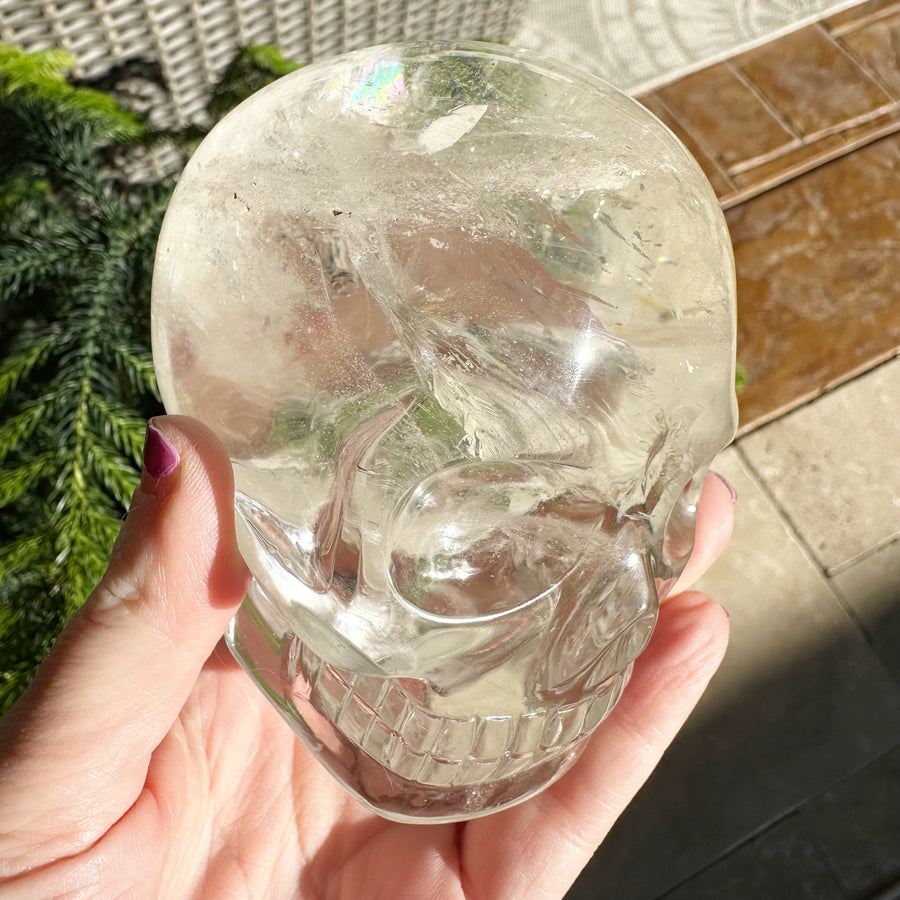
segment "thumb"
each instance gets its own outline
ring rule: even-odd
[[[107,571],[99,586],[65,629],[27,691],[0,724],[0,797],[21,799],[22,813],[33,821],[36,810],[80,824],[81,837],[102,833],[132,804],[143,784],[151,754],[171,727],[246,590],[249,574],[237,550],[234,530],[232,469],[224,448],[207,428],[191,418],[173,416],[153,419],[148,427],[143,474]]]

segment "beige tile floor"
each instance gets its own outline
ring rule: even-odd
[[[571,900],[791,900],[883,900],[900,897],[900,417],[900,358],[896,358],[746,436],[722,453],[715,466],[739,491],[733,543],[700,585],[730,611],[733,636],[726,659],[692,719],[570,894]]]

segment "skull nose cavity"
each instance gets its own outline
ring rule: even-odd
[[[512,461],[480,461],[456,464],[425,479],[398,506],[389,536],[388,574],[395,590],[406,602],[431,615],[457,619],[485,618],[509,612],[541,598],[550,599],[558,586],[575,565],[597,518],[583,513],[588,499],[580,492],[575,479],[579,469],[554,464]],[[552,507],[573,494],[580,494],[577,517],[562,515]],[[597,500],[593,503],[598,511],[604,509]]]

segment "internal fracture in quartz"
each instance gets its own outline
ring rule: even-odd
[[[700,481],[711,459],[734,431],[734,285],[729,239],[714,196],[695,163],[671,134],[636,103],[595,80],[521,52],[476,44],[385,46],[310,66],[261,91],[221,122],[199,148],[178,185],[160,238],[153,298],[154,356],[166,409],[200,417],[225,441],[235,467],[239,540],[255,581],[228,635],[235,655],[327,767],[364,802],[391,818],[447,821],[482,814],[528,797],[563,773],[617,698],[654,625],[658,604],[690,556]]]

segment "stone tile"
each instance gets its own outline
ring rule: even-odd
[[[820,26],[814,25],[799,30],[737,57],[736,64],[800,135],[810,136],[823,131],[837,128],[891,104],[892,99],[881,86],[865,73]]]
[[[796,136],[790,133],[739,77],[728,62],[712,66],[660,89],[658,93],[705,148],[727,168],[733,171],[735,167],[756,158],[765,157],[796,143]]]
[[[744,464],[737,449],[729,449],[714,464],[739,491],[735,537],[724,555],[704,578],[701,587],[722,602],[731,614],[732,638],[725,662],[690,720],[649,781],[596,854],[570,895],[570,900],[614,897],[618,900],[653,900],[697,873],[771,823],[900,742],[900,687],[893,681]],[[771,896],[792,896],[789,892],[774,892]]]
[[[865,2],[859,3],[847,10],[827,17],[823,20],[823,26],[833,33],[842,33],[853,30],[878,18],[900,9],[900,2],[896,0],[868,0]]]
[[[866,122],[848,128],[840,133],[840,137],[845,143],[847,152],[885,136],[893,134],[900,130],[900,101],[885,112]]]
[[[845,36],[842,41],[877,77],[895,99],[900,99],[900,5],[898,11],[892,15],[874,21],[864,27]]]
[[[900,134],[893,134],[727,211],[738,275],[738,359],[748,377],[739,399],[742,431],[753,427],[894,354],[900,346],[900,283],[896,250],[900,242]]]
[[[794,815],[771,827],[761,835],[745,844],[675,890],[665,894],[662,900],[762,900],[766,898],[790,898],[794,900],[845,900],[820,858],[802,822]]]
[[[735,182],[742,187],[758,186],[757,194],[762,192],[767,185],[778,185],[821,164],[845,153],[847,145],[840,135],[835,134],[826,136],[815,141],[797,145],[770,159],[760,162],[751,168],[733,174]]]
[[[797,36],[790,34],[735,59],[716,63],[637,97],[683,141],[706,174],[726,210],[900,129],[900,68],[897,63],[897,20],[900,16],[900,2],[893,11],[881,8],[843,26],[843,38],[834,41],[821,26],[806,29],[807,35],[800,42],[806,50],[797,58]],[[820,119],[804,134],[788,121],[791,105],[776,91],[771,98],[764,97],[766,84],[771,88],[775,74],[788,86],[797,108]],[[748,76],[765,70],[764,85],[755,84]],[[787,108],[776,110],[776,100]],[[868,92],[866,102],[858,92]]]
[[[802,807],[800,813],[820,854],[848,900],[869,900],[879,891],[900,881],[900,747],[897,747]]]
[[[900,530],[900,418],[896,415],[900,391],[900,358],[884,365],[741,440],[742,449],[822,568],[833,572],[891,540]]]
[[[728,196],[734,192],[735,186],[722,166],[702,148],[694,137],[673,115],[658,93],[653,92],[635,98],[665,124],[682,142],[697,161],[719,198]]]
[[[900,683],[900,539],[896,539],[834,576],[833,583],[843,598],[846,606],[851,609],[865,629],[874,648],[895,679]]]
[[[745,167],[735,167],[729,174],[736,187],[730,194],[720,193],[720,200],[724,209],[728,209],[740,203],[753,198],[796,177],[844,156],[875,141],[900,131],[900,101],[873,117],[848,124],[839,131],[821,135],[815,138],[801,141],[770,157],[753,160]]]

